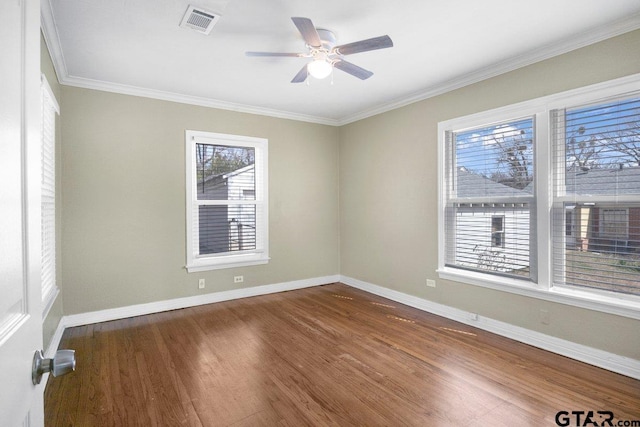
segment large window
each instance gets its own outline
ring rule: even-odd
[[[565,228],[568,216],[574,225],[575,234],[562,236],[556,232],[554,242],[554,285],[640,295],[640,95],[636,94],[588,104],[559,109],[551,111],[554,148],[554,209],[556,222],[554,229]]]
[[[187,270],[193,271],[261,264],[268,262],[268,218],[267,173],[267,140],[263,139],[192,131],[186,131],[187,182]]]
[[[439,123],[439,275],[443,278],[640,318],[640,107],[639,76],[622,79]]]
[[[532,211],[535,207],[534,190],[534,121],[531,117],[465,130],[447,132],[446,165],[448,169],[445,200],[445,233],[446,237],[445,264],[453,267],[501,275],[520,277],[529,279],[535,270],[530,267],[535,261],[531,249],[535,236],[535,222],[531,221]]]

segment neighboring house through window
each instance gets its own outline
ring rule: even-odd
[[[533,192],[534,165],[533,160],[533,119],[528,118],[473,128],[469,130],[448,132],[445,158],[447,173],[445,196],[445,265],[468,270],[489,271],[503,275],[529,278],[531,273],[531,244],[535,236],[530,233],[536,228],[530,224],[531,210],[535,207]]]
[[[193,131],[186,131],[187,183],[187,271],[198,271],[268,263],[268,207],[267,184],[267,139]]]
[[[640,107],[639,76],[626,78],[439,123],[439,276],[444,278],[640,318]]]
[[[585,290],[599,290],[640,296],[640,222],[634,220],[640,215],[640,94],[619,95],[599,102],[588,102],[551,110],[551,124],[555,131],[551,137],[554,148],[554,211],[559,212],[555,217],[559,219],[561,211],[572,211],[577,233],[576,239],[555,239],[553,248],[554,280],[555,285]],[[556,228],[563,225],[558,221]]]

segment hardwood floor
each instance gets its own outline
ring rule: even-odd
[[[60,347],[76,349],[77,372],[58,378],[50,378],[45,393],[46,426],[254,426],[258,425],[469,426],[555,426],[558,411],[570,413],[560,418],[578,426],[572,411],[585,411],[579,422],[584,423],[589,411],[594,411],[592,420],[600,424],[607,416],[596,411],[612,411],[616,420],[640,420],[640,382],[433,315],[339,284],[262,296],[67,329]]]

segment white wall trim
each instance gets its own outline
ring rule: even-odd
[[[461,88],[539,62],[606,40],[640,28],[640,12],[622,19],[614,23],[583,33],[559,43],[553,43],[488,67],[460,76],[427,88],[404,97],[363,111],[343,118],[337,122],[339,126],[344,125],[399,108]]]
[[[56,286],[50,290],[49,294],[44,296],[43,301],[43,308],[42,319],[44,320],[48,316],[50,311],[54,304],[60,293],[60,289]]]
[[[61,319],[46,351],[46,357],[53,357],[61,341],[65,328],[85,325],[201,305],[318,286],[338,282],[409,306],[424,311],[481,329],[558,354],[640,380],[640,360],[633,359],[547,335],[503,322],[480,316],[475,320],[470,312],[454,308],[346,276],[334,275],[220,292],[111,309],[65,316]]]
[[[220,302],[287,291],[323,285],[340,281],[340,275],[334,275],[259,286],[211,293],[207,294],[153,302],[97,311],[64,316],[61,322],[65,328],[138,316]]]
[[[45,358],[53,358],[58,348],[62,338],[65,329],[64,318],[62,318],[59,322],[57,327],[53,335],[50,340],[45,352]]]
[[[361,290],[443,317],[506,337],[530,345],[627,376],[640,380],[640,360],[633,359],[583,345],[485,317],[479,315],[477,320],[473,320],[472,313],[407,294],[346,276],[341,276],[340,282]]]
[[[338,120],[324,117],[307,115],[293,112],[254,106],[224,101],[215,99],[182,94],[121,84],[108,82],[67,75],[60,77],[60,83],[64,85],[134,96],[168,101],[192,105],[265,116],[335,126],[339,124]]]
[[[51,57],[55,71],[59,81],[68,75],[66,64],[62,50],[58,32],[50,2],[50,0],[41,0],[41,28],[43,36]]]
[[[67,69],[52,10],[49,0],[41,0],[41,27],[60,83],[65,85],[195,105],[306,122],[337,126],[345,125],[420,101],[536,63],[640,28],[640,13],[634,14],[613,23],[579,34],[574,37],[536,49],[506,61],[499,62],[483,69],[463,75],[369,109],[336,119],[332,118],[299,114],[294,112],[285,111],[228,102],[209,98],[205,98],[149,89],[84,78],[70,75]]]

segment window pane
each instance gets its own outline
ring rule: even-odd
[[[458,133],[454,133],[456,176],[455,188],[457,197],[510,196],[533,195],[533,119],[527,119]]]
[[[564,163],[566,167],[566,175],[565,188],[566,194],[589,195],[640,194],[640,99],[634,99],[580,108],[568,109],[565,114],[565,150]]]
[[[489,204],[485,206],[466,204],[458,204],[447,210],[446,227],[450,231],[447,235],[447,245],[449,249],[445,260],[446,264],[459,267],[486,272],[523,277],[530,277],[530,204],[519,204]],[[496,213],[500,219],[504,218],[502,231],[494,230]]]
[[[199,206],[199,254],[203,255],[250,250],[256,250],[256,205],[245,205],[229,204],[231,205]]]
[[[556,128],[555,193],[558,199],[554,204],[554,283],[559,286],[566,285],[640,295],[640,98],[633,98],[592,105],[555,111]]]
[[[562,240],[558,235],[554,236],[554,250],[561,255],[554,257],[554,281],[556,285],[567,285],[640,295],[640,256],[638,252],[640,231],[640,204],[633,204],[624,209],[604,208],[597,204],[582,204],[564,203],[565,215],[574,225],[568,232]]]
[[[196,144],[196,176],[197,196],[198,200],[255,200],[255,149],[250,147],[235,147],[206,144]]]
[[[445,263],[450,266],[480,271],[493,274],[532,278],[532,267],[531,236],[535,236],[535,221],[531,214],[534,204],[533,119],[529,118],[460,132],[454,132],[449,135],[446,161],[450,182],[446,183],[449,190],[445,219],[446,243]]]

